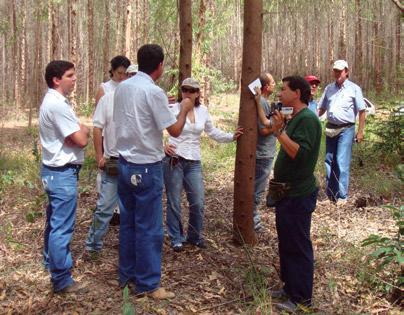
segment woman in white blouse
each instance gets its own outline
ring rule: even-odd
[[[202,234],[203,224],[204,202],[204,189],[201,164],[201,154],[200,141],[202,132],[205,131],[207,135],[216,141],[222,143],[226,143],[236,140],[242,133],[242,128],[237,128],[234,134],[225,132],[214,127],[211,120],[207,107],[200,104],[200,87],[198,82],[192,78],[186,78],[181,85],[182,99],[189,98],[194,102],[194,109],[188,113],[185,125],[180,136],[176,138],[172,137],[168,137],[168,143],[165,147],[166,158],[164,160],[164,177],[167,200],[167,215],[166,220],[168,233],[173,250],[179,253],[183,248],[183,243],[186,242],[201,248],[206,247]],[[187,236],[184,235],[181,211],[181,191],[185,189],[189,206],[189,219]],[[180,103],[174,103],[171,108],[172,112],[176,115],[180,112]]]

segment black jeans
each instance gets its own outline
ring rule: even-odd
[[[284,283],[284,290],[289,296],[292,302],[307,305],[311,304],[313,286],[314,260],[312,244],[310,236],[311,221],[312,213],[316,206],[318,188],[314,192],[309,195],[301,197],[287,197],[276,203],[276,223],[280,261],[281,279]]]

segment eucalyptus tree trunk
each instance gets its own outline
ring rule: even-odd
[[[179,68],[179,87],[184,79],[191,76],[192,70],[192,0],[179,0],[179,8],[180,16],[179,14],[180,34],[180,45]],[[177,95],[180,96],[180,88]]]
[[[87,5],[87,15],[88,20],[87,20],[88,52],[87,58],[88,72],[87,84],[86,99],[87,105],[94,94],[93,92],[94,86],[94,42],[93,38],[94,32],[94,25],[93,4],[93,0],[88,0]]]
[[[263,19],[262,12],[262,0],[245,0],[244,5],[244,26],[242,68],[240,105],[238,125],[244,127],[244,134],[238,141],[237,146],[234,185],[234,202],[233,225],[234,240],[240,244],[245,244],[254,245],[257,241],[253,226],[253,211],[255,171],[255,162],[257,135],[257,113],[254,98],[248,88],[248,84],[257,78],[261,71],[262,45],[262,23]]]

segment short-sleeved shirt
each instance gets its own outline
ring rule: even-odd
[[[316,180],[314,172],[318,157],[320,148],[322,128],[318,117],[311,111],[307,108],[304,108],[293,117],[288,123],[286,130],[287,135],[295,142],[299,144],[299,148],[297,154],[293,160],[282,147],[279,152],[274,167],[274,180],[280,182],[288,183],[292,186],[288,194],[289,197],[294,197],[305,196],[313,192],[317,186]]]
[[[257,141],[256,152],[256,159],[272,158],[275,156],[276,148],[276,137],[271,134],[267,136],[260,135],[258,131]],[[265,98],[261,96],[260,100],[260,104],[263,109],[265,113],[265,115],[269,115],[270,111],[270,106],[268,102]],[[258,120],[258,128],[261,129],[266,127],[261,123],[259,119]]]
[[[117,157],[118,153],[115,148],[116,144],[115,125],[113,121],[114,92],[109,92],[101,97],[98,103],[93,116],[93,126],[102,129],[103,139],[104,156],[107,158],[111,157]]]
[[[188,160],[201,160],[201,156],[200,141],[202,132],[205,131],[208,136],[220,143],[224,143],[233,141],[233,133],[228,133],[214,127],[210,116],[207,107],[201,105],[194,108],[195,123],[191,123],[187,117],[184,127],[180,136],[176,138],[170,136],[168,142],[176,146],[176,154]],[[180,113],[181,106],[178,102],[170,107],[172,112],[176,116]]]
[[[308,107],[311,111],[317,115],[318,115],[317,109],[318,105],[316,101],[313,99],[309,101]]]
[[[101,83],[101,87],[103,88],[104,94],[111,93],[109,92],[114,92],[119,83],[111,79],[109,81]]]
[[[321,109],[325,109],[327,112],[327,119],[331,124],[340,125],[348,123],[355,123],[357,113],[360,111],[365,110],[366,106],[363,96],[361,88],[357,85],[347,79],[343,83],[340,88],[335,82],[328,85],[325,90],[320,100],[319,105]]]
[[[141,164],[155,163],[162,160],[164,156],[163,143],[163,130],[175,123],[176,119],[168,107],[168,98],[162,89],[156,85],[151,77],[146,73],[139,71],[136,75],[126,80],[119,84],[115,91],[113,118],[115,124],[116,134],[116,148],[118,153],[126,160],[132,163]]]
[[[54,89],[48,89],[40,107],[39,118],[39,122],[40,140],[42,148],[42,160],[43,164],[53,167],[60,167],[69,163],[74,164],[82,164],[84,160],[84,150],[76,146],[67,146],[64,142],[66,137],[80,130],[80,123],[68,101],[64,96]]]

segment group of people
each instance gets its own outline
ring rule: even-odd
[[[207,108],[200,103],[200,84],[194,78],[186,78],[181,85],[181,98],[171,105],[165,92],[154,83],[164,72],[164,53],[160,46],[148,43],[139,49],[137,55],[138,65],[132,65],[125,56],[117,56],[111,60],[111,79],[100,86],[96,96],[96,107],[93,118],[93,138],[99,174],[98,187],[99,196],[85,244],[88,252],[99,253],[115,208],[119,205],[120,218],[119,239],[119,283],[121,287],[129,286],[136,295],[148,295],[159,300],[176,296],[160,286],[163,237],[163,193],[164,185],[167,197],[166,224],[171,246],[174,251],[181,252],[185,243],[201,248],[207,247],[203,235],[204,197],[200,144],[202,131],[219,143],[235,141],[244,133],[240,126],[231,134],[214,127]],[[313,278],[313,251],[310,237],[311,215],[316,206],[318,187],[314,173],[320,148],[322,128],[318,118],[327,110],[327,194],[332,202],[345,201],[347,197],[350,158],[348,140],[353,142],[356,115],[359,111],[359,129],[356,137],[357,141],[363,140],[364,104],[360,88],[348,79],[348,63],[338,59],[333,68],[336,82],[326,86],[318,107],[313,98],[320,80],[314,76],[290,76],[282,79],[282,87],[278,96],[283,105],[293,107],[293,113],[287,117],[279,110],[272,111],[267,98],[275,91],[276,84],[273,76],[266,72],[260,76],[261,88],[256,90],[255,98],[259,120],[256,156],[254,212],[254,227],[257,232],[262,229],[258,207],[268,183],[278,141],[280,145],[268,194],[272,196],[275,207],[282,280],[285,286],[280,290],[271,292],[273,297],[287,296],[289,300],[279,305],[287,310],[297,308],[298,304],[311,305]],[[67,98],[76,83],[75,67],[71,62],[58,60],[49,63],[44,74],[49,88],[40,107],[39,127],[43,155],[41,173],[42,182],[49,199],[44,242],[44,265],[50,272],[54,293],[85,292],[86,286],[74,281],[71,274],[72,260],[69,246],[73,232],[77,202],[77,184],[79,172],[84,159],[84,150],[89,138],[89,129],[80,123]],[[181,194],[184,189],[189,205],[189,219],[187,233],[183,228],[181,204]],[[163,144],[163,130],[169,134],[167,144]]]

